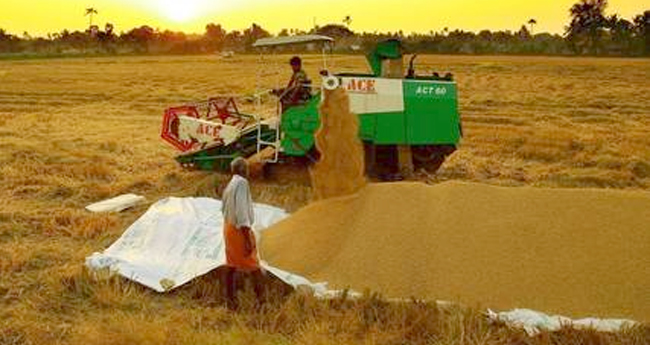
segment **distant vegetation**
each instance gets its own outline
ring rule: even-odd
[[[650,9],[628,20],[616,14],[606,15],[607,0],[581,0],[569,9],[571,18],[563,35],[533,32],[538,21],[533,18],[524,23],[518,31],[494,31],[484,30],[477,33],[466,31],[445,29],[426,33],[385,32],[355,32],[350,29],[353,19],[349,16],[344,17],[341,24],[336,23],[314,28],[308,31],[293,29],[283,29],[276,36],[315,33],[328,35],[338,39],[334,51],[338,53],[352,53],[363,51],[378,41],[389,38],[401,38],[408,50],[424,53],[459,54],[593,55],[602,56],[650,56]],[[208,24],[204,34],[188,34],[142,26],[117,34],[113,25],[107,22],[102,29],[93,23],[93,17],[99,14],[98,10],[89,7],[85,13],[89,18],[89,28],[85,31],[64,31],[50,34],[45,37],[32,37],[26,32],[19,36],[0,29],[0,54],[7,56],[49,56],[139,54],[197,54],[223,51],[248,52],[256,39],[273,35],[256,23],[242,31],[228,31],[219,24]],[[306,51],[310,47],[300,47],[291,51]]]

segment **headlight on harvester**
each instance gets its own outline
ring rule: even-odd
[[[323,79],[323,88],[327,90],[334,90],[340,86],[340,82],[338,78],[333,76],[328,76],[324,78]]]

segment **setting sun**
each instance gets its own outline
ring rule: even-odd
[[[187,22],[196,19],[201,15],[202,11],[206,9],[207,5],[205,0],[186,0],[182,1],[176,0],[162,0],[164,1],[159,1],[157,5],[162,14],[170,20],[177,22]]]

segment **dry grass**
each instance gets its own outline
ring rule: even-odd
[[[481,59],[452,58],[456,64],[451,67],[460,81],[461,103],[466,138],[463,149],[441,171],[442,178],[487,181],[500,184],[576,187],[648,188],[649,182],[644,169],[650,159],[650,87],[646,80],[650,77],[650,67],[647,60],[576,59],[566,58],[508,58],[498,57]],[[432,68],[445,64],[431,63]]]
[[[80,269],[86,256],[109,245],[147,208],[147,204],[118,215],[91,215],[82,210],[89,203],[126,192],[144,193],[150,202],[169,195],[210,195],[225,176],[181,171],[172,160],[175,152],[159,140],[159,127],[164,107],[221,93],[252,93],[255,83],[255,57],[244,57],[219,61],[209,56],[190,57],[143,57],[0,62],[0,209],[0,344],[254,343],[473,344],[511,343],[522,344],[648,344],[650,331],[646,326],[617,335],[566,330],[529,339],[523,333],[488,324],[476,308],[441,310],[424,303],[389,303],[371,296],[356,302],[342,300],[325,302],[298,295],[261,311],[245,310],[235,315],[184,292],[162,296],[121,280],[94,279]],[[421,56],[419,70],[451,70],[458,78],[465,135],[463,146],[447,163],[437,177],[421,176],[432,181],[454,179],[513,185],[625,188],[648,190],[650,182],[650,66],[647,60],[549,58]],[[305,184],[271,181],[254,184],[255,199],[294,210],[308,202],[311,193]],[[336,57],[334,64],[338,70],[358,71],[367,69],[361,57]],[[318,57],[305,58],[307,70],[314,79],[317,75]],[[275,78],[265,77],[264,85],[273,87]],[[272,59],[284,68],[285,56]]]

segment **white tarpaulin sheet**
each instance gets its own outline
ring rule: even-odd
[[[144,201],[145,201],[145,197],[133,194],[125,194],[117,197],[99,202],[86,206],[86,210],[97,213],[104,212],[119,212],[137,205]]]
[[[95,253],[86,259],[86,265],[93,269],[109,269],[128,279],[138,282],[159,292],[168,291],[225,264],[225,250],[222,231],[223,221],[221,213],[221,201],[209,198],[176,198],[172,197],[158,201],[140,218],[128,228],[126,232],[112,245],[102,253]],[[259,240],[259,232],[287,216],[284,210],[266,205],[255,204],[255,230]],[[325,284],[313,284],[304,278],[261,263],[264,268],[292,286],[309,285],[317,295],[326,296],[330,294]]]
[[[493,320],[497,321],[501,321],[513,327],[522,328],[526,331],[528,335],[533,336],[537,334],[541,331],[556,331],[565,326],[571,327],[577,329],[593,329],[604,332],[614,332],[619,331],[625,327],[631,327],[635,325],[636,321],[621,319],[608,319],[588,318],[576,320],[563,316],[557,315],[550,316],[540,312],[528,309],[515,309],[513,310],[499,313],[488,310],[488,317]]]

